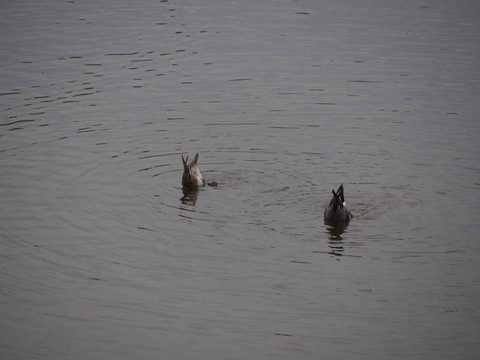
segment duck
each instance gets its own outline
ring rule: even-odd
[[[182,158],[183,166],[184,170],[182,178],[182,187],[189,189],[197,189],[205,185],[205,181],[202,176],[200,172],[199,168],[197,164],[199,156],[199,153],[196,154],[192,161],[188,165],[188,156],[185,157],[181,156]]]
[[[344,189],[342,183],[336,192],[332,188],[333,197],[324,212],[324,221],[332,223],[349,222],[353,216],[349,210],[347,209],[346,204],[344,197]]]

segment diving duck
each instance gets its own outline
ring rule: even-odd
[[[204,181],[199,169],[197,163],[199,157],[199,153],[197,153],[192,161],[187,165],[188,159],[187,155],[185,159],[182,154],[182,159],[184,170],[182,178],[182,186],[185,188],[196,188],[201,187],[205,185],[205,181]]]
[[[325,210],[324,215],[324,221],[333,223],[344,222],[348,222],[353,216],[349,210],[347,209],[344,197],[343,183],[336,192],[332,188],[333,197],[328,205]]]

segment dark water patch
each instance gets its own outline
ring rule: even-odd
[[[144,168],[137,170],[139,172],[148,171],[157,168],[166,167],[164,166],[168,166],[171,164],[160,164],[158,165],[152,166]],[[138,159],[145,159],[150,157],[142,157]],[[152,156],[154,157],[158,157],[158,155],[156,156]]]
[[[130,56],[137,55],[140,53],[138,52],[127,52],[123,53],[110,53],[104,55],[106,56]]]
[[[21,120],[16,120],[11,122],[5,123],[0,123],[0,126],[8,126],[13,125],[19,123],[32,122],[36,120],[30,119],[23,119]]]
[[[347,80],[347,83],[382,83],[385,81],[375,80]]]
[[[81,128],[77,130],[77,133],[83,133],[93,132],[97,131],[94,129],[90,129],[90,127],[84,127],[86,128]]]
[[[385,250],[381,252],[396,254],[402,254],[406,255],[419,256],[423,254],[442,254],[461,253],[465,253],[465,251],[460,249],[453,249],[455,250],[435,251],[403,251]]]
[[[88,92],[84,93],[76,94],[72,95],[72,97],[77,97],[84,96],[93,95],[96,93],[94,92]]]
[[[14,91],[10,92],[0,93],[0,96],[4,96],[15,95],[19,95],[22,93],[20,92],[15,92]]]
[[[268,126],[268,128],[275,129],[291,130],[296,129],[300,129],[300,127],[296,126]]]
[[[175,153],[171,153],[159,154],[151,155],[140,157],[139,156],[138,160],[145,159],[147,159],[159,157],[167,157],[174,156],[172,155],[179,156],[183,154],[181,152],[177,152]]]
[[[250,122],[244,122],[240,123],[207,123],[204,125],[211,126],[251,126],[258,125],[258,123]]]
[[[151,232],[153,232],[155,231],[146,227],[141,226],[137,226],[137,229]]]
[[[248,81],[252,80],[252,78],[235,78],[233,79],[228,79],[227,81],[233,82]]]

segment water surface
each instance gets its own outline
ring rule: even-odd
[[[133,3],[126,1],[49,1],[46,5],[22,1],[2,5],[0,48],[0,303],[1,358],[232,359],[404,358],[473,359],[480,351],[479,199],[480,189],[479,57],[480,9],[476,2],[398,1],[345,2],[325,1],[142,1]],[[202,189],[192,201],[182,201],[180,156],[199,152],[202,175],[219,186]],[[353,219],[346,228],[333,229],[323,223],[323,210],[333,190],[343,183]]]

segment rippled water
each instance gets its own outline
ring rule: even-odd
[[[431,1],[221,1],[78,1],[18,2],[2,4],[0,103],[0,354],[2,358],[97,359],[246,359],[391,358],[474,359],[480,350],[479,200],[480,188],[479,58],[480,8],[476,1],[445,2]],[[202,189],[194,200],[181,201],[182,155],[199,153],[202,175],[219,186]],[[346,229],[331,228],[323,223],[323,210],[332,192],[343,182],[347,203],[354,217]]]

